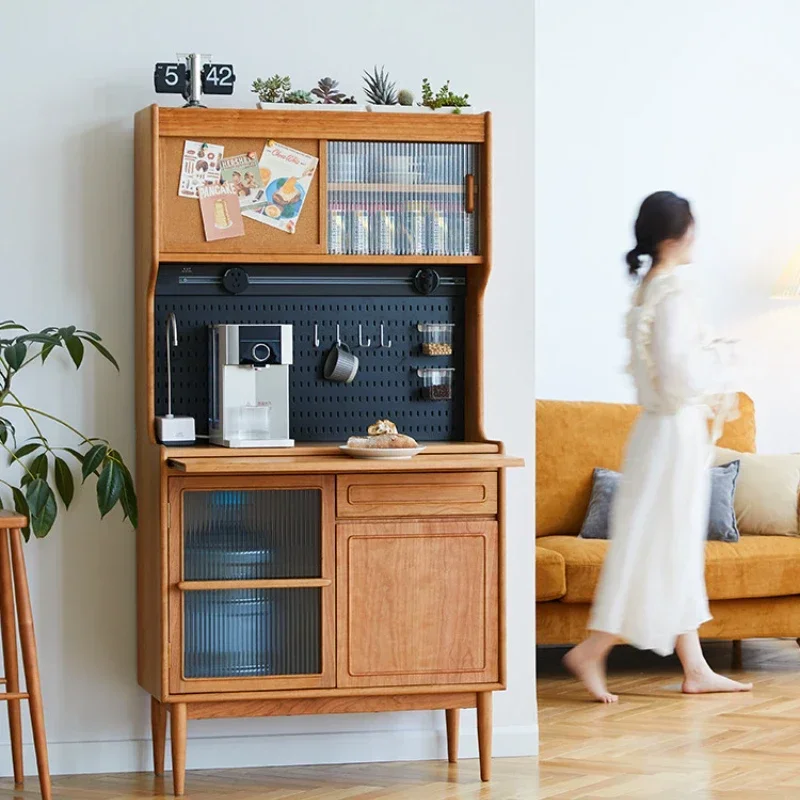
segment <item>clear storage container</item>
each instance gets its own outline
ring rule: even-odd
[[[452,399],[452,387],[454,368],[421,368],[416,371],[423,383],[419,393],[422,400],[433,401],[446,401]]]
[[[421,346],[422,354],[428,356],[445,356],[452,355],[453,351],[453,323],[418,323],[417,327],[419,332],[423,333],[423,340]]]

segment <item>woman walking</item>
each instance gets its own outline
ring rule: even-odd
[[[710,339],[700,322],[691,285],[691,259],[695,225],[688,201],[670,192],[658,192],[643,200],[635,226],[636,245],[626,257],[633,278],[644,272],[626,321],[631,348],[630,369],[643,411],[628,442],[623,471],[612,512],[610,545],[597,588],[589,624],[590,636],[566,655],[564,662],[599,702],[615,702],[618,698],[606,690],[605,663],[613,645],[623,642],[667,656],[676,649],[684,671],[683,692],[693,693],[748,691],[753,687],[715,674],[704,658],[698,636],[698,627],[711,618],[704,581],[704,553],[710,502],[710,442],[716,440],[725,421],[736,416],[732,342]],[[709,437],[709,415],[714,417],[713,432]]]

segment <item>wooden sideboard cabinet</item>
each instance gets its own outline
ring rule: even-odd
[[[170,717],[174,792],[184,793],[188,719],[444,709],[449,760],[457,760],[459,709],[477,707],[481,778],[490,779],[492,692],[505,689],[505,471],[522,464],[483,434],[483,296],[491,266],[490,115],[382,114],[301,111],[275,112],[150,107],[136,117],[137,490],[141,509],[137,540],[138,682],[151,695],[154,771],[164,772],[167,721]],[[207,432],[206,326],[214,323],[293,324],[296,374],[290,397],[295,448],[237,450],[207,445],[165,447],[154,439],[154,419],[164,408],[163,327],[168,311],[177,314],[180,341],[171,358],[178,377],[172,394],[177,413],[194,415],[200,435]],[[184,140],[223,144],[230,155],[261,149],[270,138],[317,156],[320,162],[294,236],[247,219],[243,238],[205,242],[197,202],[176,195]],[[319,370],[325,351],[308,308],[320,309],[329,332],[345,313],[351,329],[363,321],[388,332],[384,346],[363,344],[361,373],[352,386],[325,384]],[[358,460],[343,455],[337,445],[387,415],[426,446],[425,452],[409,460]],[[402,224],[391,244],[371,238],[369,252],[352,252],[352,239],[334,236],[330,224],[352,218],[352,206]],[[416,369],[423,363],[455,370],[452,396],[437,404],[420,392]],[[427,362],[420,344],[418,322],[454,324],[453,350]],[[225,294],[220,276],[233,265],[250,271],[254,280],[244,294]],[[430,280],[425,288],[416,281],[421,270]]]

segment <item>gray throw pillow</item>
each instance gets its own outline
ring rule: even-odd
[[[711,496],[709,522],[707,540],[734,542],[739,541],[739,533],[734,510],[734,497],[740,462],[734,461],[728,464],[711,468]],[[615,492],[621,477],[620,473],[597,467],[593,474],[593,484],[590,502],[580,533],[580,538],[589,539],[608,539],[609,533],[610,513]]]

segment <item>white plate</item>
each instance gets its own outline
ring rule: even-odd
[[[346,454],[355,458],[380,459],[410,459],[427,449],[425,447],[409,448],[353,448],[343,444],[339,449]]]

